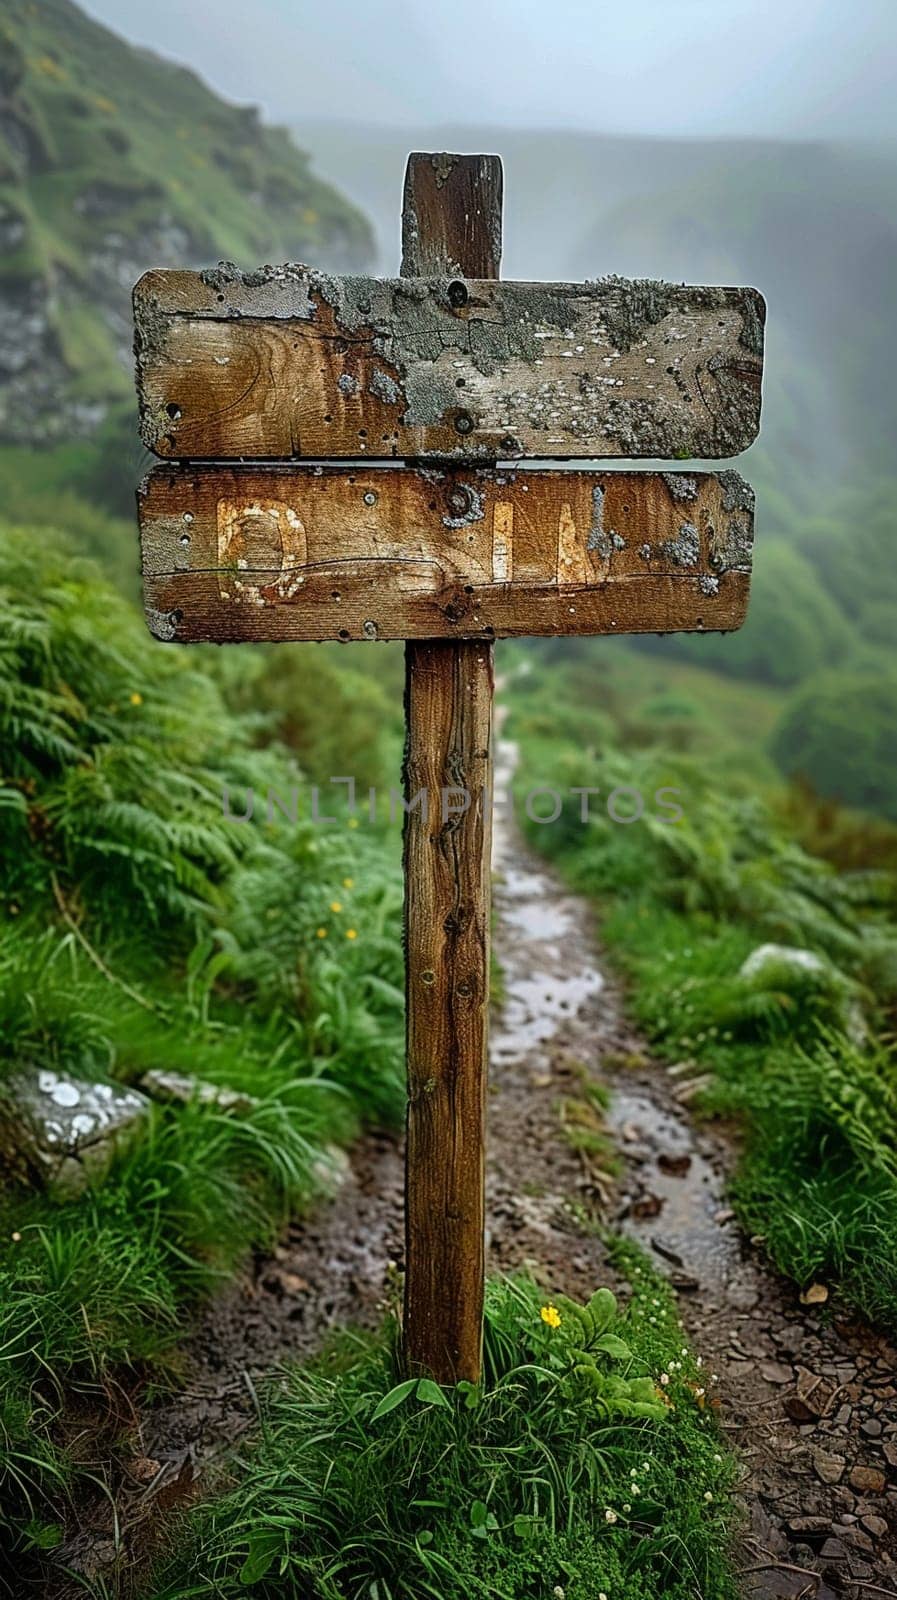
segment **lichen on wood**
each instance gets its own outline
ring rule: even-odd
[[[584,284],[526,284],[445,275],[414,279],[341,278],[290,263],[244,275],[229,265],[206,273],[150,272],[135,289],[136,345],[143,439],[158,455],[190,458],[404,456],[476,459],[530,455],[546,458],[733,455],[751,443],[759,423],[763,302],[754,290],[683,286],[608,278]]]

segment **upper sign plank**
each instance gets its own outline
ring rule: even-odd
[[[229,265],[209,272],[152,271],[139,281],[134,294],[138,380],[143,440],[158,456],[181,459],[500,458],[720,458],[736,454],[753,442],[759,425],[765,303],[754,289],[690,287],[612,279],[581,284],[533,284],[439,278],[397,279],[339,278],[293,265],[242,275]]]

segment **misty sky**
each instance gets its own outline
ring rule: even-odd
[[[892,138],[897,134],[897,0],[450,0],[164,0],[86,0],[84,9],[130,39],[192,66],[217,90],[235,101],[258,103],[276,121],[322,117],[399,124],[461,122],[582,128],[597,131],[670,135],[777,135]]]

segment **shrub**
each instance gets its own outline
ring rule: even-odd
[[[875,671],[825,673],[795,696],[775,733],[771,750],[783,774],[803,777],[821,794],[897,821],[897,760],[892,733],[897,722],[897,675],[889,659],[884,656]]]

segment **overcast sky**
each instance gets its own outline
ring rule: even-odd
[[[584,128],[595,131],[679,135],[897,136],[897,0],[382,0],[86,0],[85,9],[126,37],[194,67],[217,90],[235,101],[259,103],[271,120],[286,121],[320,116],[398,124],[460,122]]]

